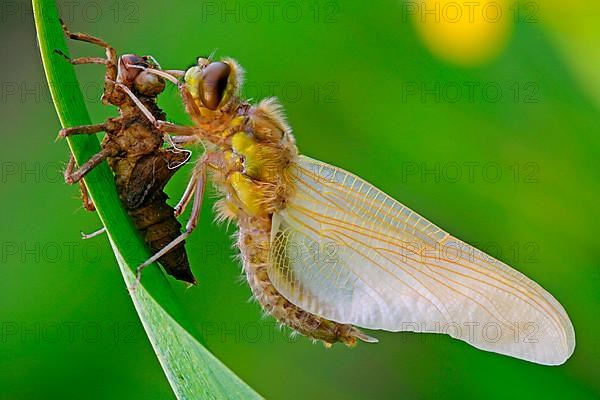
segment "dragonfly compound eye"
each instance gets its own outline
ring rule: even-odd
[[[141,71],[137,76],[134,81],[134,86],[138,93],[144,96],[152,97],[156,96],[162,92],[165,88],[165,84],[164,79],[148,71],[140,70]]]
[[[225,96],[229,77],[231,72],[231,68],[227,63],[221,62],[214,62],[206,66],[202,71],[202,77],[200,89],[200,98],[205,107],[211,110],[216,110],[223,100]]]
[[[129,86],[133,83],[135,79],[143,70],[134,66],[139,66],[148,67],[147,63],[142,57],[132,54],[127,54],[119,57],[118,72],[118,76],[117,80],[127,86]]]

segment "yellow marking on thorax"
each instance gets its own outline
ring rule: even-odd
[[[251,136],[244,132],[237,132],[232,138],[231,142],[233,151],[243,156],[244,158],[243,164],[244,168],[244,173],[249,176],[256,179],[260,178],[261,172],[266,160],[262,159],[259,154],[260,150],[260,145],[256,143]]]
[[[261,213],[262,204],[265,197],[261,187],[253,179],[259,178],[262,161],[257,153],[259,148],[259,145],[250,134],[242,131],[234,134],[231,138],[231,145],[233,152],[228,157],[231,162],[235,163],[236,170],[228,176],[228,182],[233,189],[237,198],[245,210],[252,215],[257,215]]]
[[[275,188],[279,178],[281,159],[281,149],[258,142],[252,134],[241,131],[231,135],[231,143],[232,153],[227,156],[233,169],[228,178],[228,182],[242,206],[249,214],[254,215],[267,214],[266,209],[276,197]],[[241,162],[241,168],[238,167]]]
[[[263,205],[265,196],[260,187],[249,177],[238,171],[232,173],[228,176],[227,181],[233,190],[237,199],[238,199],[245,211],[249,214],[255,216],[255,215],[266,214]]]

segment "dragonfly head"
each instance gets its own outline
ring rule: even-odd
[[[203,107],[212,111],[219,110],[229,105],[237,100],[243,72],[240,66],[233,59],[225,59],[222,61],[212,61],[206,58],[199,58],[197,65],[190,68],[186,71],[184,79],[186,87],[194,98],[199,107]]]
[[[118,67],[117,81],[136,91],[143,96],[154,97],[161,93],[165,88],[165,82],[163,78],[145,70],[145,69],[136,67],[155,68],[159,67],[151,56],[140,56],[133,54],[127,54],[120,57]]]

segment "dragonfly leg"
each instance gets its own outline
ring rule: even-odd
[[[154,124],[158,129],[162,131],[170,134],[174,134],[178,136],[195,136],[198,130],[194,127],[187,126],[175,124],[166,121],[160,120],[155,120]]]
[[[98,230],[89,234],[86,234],[80,231],[82,239],[85,240],[98,236],[103,233],[106,232],[106,228],[104,227],[103,227]]]
[[[71,32],[64,22],[65,21],[60,20],[64,32],[70,39],[75,40],[82,41],[97,45],[106,49],[112,49],[112,53],[117,54],[114,50],[108,43],[101,39],[84,33]],[[109,55],[108,50],[107,51],[107,58],[111,58]],[[116,54],[114,59],[116,60]]]
[[[86,57],[72,58],[67,55],[63,52],[57,49],[54,52],[64,57],[67,61],[73,65],[96,64],[106,65],[110,62],[106,59],[101,57]]]
[[[102,64],[106,65],[104,90],[103,99],[110,101],[110,97],[114,96],[115,83],[117,79],[118,67],[118,60],[116,50],[102,39],[83,33],[77,33],[71,32],[63,21],[61,20],[63,30],[66,36],[73,40],[81,41],[97,45],[104,48],[106,57],[105,58],[93,57],[84,57],[72,59],[57,49],[57,53],[62,54],[71,63],[75,65],[88,64]]]
[[[83,207],[87,210],[93,213],[96,209],[94,204],[90,196],[89,197],[89,192],[85,183],[82,179],[79,182],[80,187],[80,191],[82,199]]]
[[[106,122],[101,124],[86,125],[64,128],[59,131],[58,138],[63,138],[74,135],[83,134],[93,134],[105,131],[107,127]]]
[[[177,81],[178,81],[184,78],[185,74],[185,71],[183,70],[165,70],[166,73],[177,79]],[[172,80],[171,80],[172,82],[174,81]]]
[[[197,169],[194,169],[192,176],[180,200],[177,204],[174,209],[174,215],[177,217],[181,215],[185,210],[187,206],[192,198],[196,188],[198,177],[198,173]]]
[[[79,182],[82,201],[83,207],[87,210],[92,212],[95,211],[95,206],[89,195],[87,188],[83,180],[80,180]],[[64,173],[65,181],[67,176],[71,176],[75,168],[76,164],[73,154],[71,154]]]
[[[185,231],[170,243],[143,263],[137,267],[136,274],[136,279],[130,290],[134,293],[141,279],[141,274],[144,268],[156,261],[186,239],[196,227],[199,220],[206,181],[206,167],[207,163],[202,159],[197,165],[198,171],[196,174],[196,178],[193,187],[193,199],[194,197],[190,218],[186,225]]]
[[[64,176],[66,183],[71,184],[78,182],[88,173],[95,167],[107,158],[114,155],[116,153],[111,149],[103,149],[93,156],[76,170],[73,170],[75,166],[75,162],[73,158],[73,163],[69,162],[65,171]]]

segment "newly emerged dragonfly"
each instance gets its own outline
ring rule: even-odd
[[[328,345],[339,341],[351,346],[357,341],[377,342],[356,327],[385,330],[446,333],[479,348],[542,364],[553,365],[564,363],[575,349],[574,329],[564,309],[554,297],[535,282],[503,263],[457,239],[359,177],[341,169],[299,154],[292,133],[276,100],[268,99],[253,105],[239,97],[243,69],[232,59],[216,61],[200,57],[197,65],[185,71],[165,71],[151,68],[145,69],[177,84],[187,111],[194,122],[194,127],[180,126],[155,119],[150,112],[145,112],[158,128],[173,135],[178,143],[201,142],[205,150],[184,193],[185,203],[193,201],[191,216],[185,231],[171,246],[185,239],[197,224],[208,173],[220,196],[217,206],[218,219],[234,221],[239,228],[237,239],[245,274],[254,296],[268,313],[294,330]],[[138,271],[168,250],[168,246],[141,266]]]
[[[101,151],[77,168],[72,154],[65,172],[65,181],[70,184],[80,182],[84,207],[91,211],[95,210],[82,179],[87,173],[106,159],[115,175],[115,184],[123,205],[147,244],[156,253],[181,234],[181,225],[174,214],[174,209],[167,204],[168,197],[163,190],[170,178],[188,160],[189,152],[179,150],[173,146],[164,149],[163,133],[151,124],[127,94],[135,92],[137,101],[145,104],[145,112],[162,119],[165,115],[156,103],[157,96],[165,89],[165,83],[163,79],[133,66],[145,68],[155,66],[152,58],[129,54],[117,58],[117,53],[109,44],[98,38],[82,33],[73,33],[63,24],[64,33],[71,39],[90,43],[104,48],[106,57],[84,57],[72,59],[61,53],[73,65],[92,64],[105,65],[104,91],[102,97],[103,102],[118,107],[119,115],[100,124],[65,128],[60,131],[59,137],[106,132]],[[176,246],[171,246],[169,252],[163,254],[159,261],[168,273],[178,279],[192,284],[196,282],[189,265],[183,242]]]

